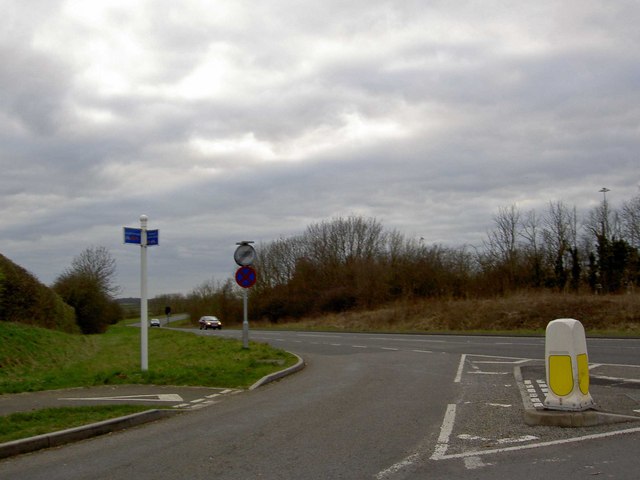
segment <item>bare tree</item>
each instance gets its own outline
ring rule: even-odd
[[[640,194],[629,201],[623,204],[620,216],[621,220],[623,236],[633,248],[640,249]]]
[[[257,255],[256,266],[259,268],[260,272],[258,289],[263,288],[272,288],[279,285],[285,285],[292,279],[296,269],[297,260],[302,257],[306,256],[306,251],[303,239],[298,236],[286,239],[281,238],[270,243],[261,245],[256,249]]]
[[[92,247],[85,250],[72,261],[71,267],[58,277],[52,287],[63,299],[66,303],[74,307],[76,315],[76,322],[84,333],[101,333],[105,331],[108,325],[117,322],[122,316],[122,310],[112,297],[119,289],[113,283],[116,270],[116,264],[108,249],[104,247]]]
[[[576,235],[577,223],[575,209],[571,210],[562,202],[549,202],[549,208],[544,223],[543,235],[549,248],[548,252],[551,258],[549,260],[554,264],[555,284],[561,290],[564,288],[568,279],[568,273],[567,264],[571,254],[572,249],[577,241]]]
[[[514,287],[516,283],[518,260],[518,239],[520,235],[519,231],[521,224],[521,214],[516,205],[512,205],[509,207],[500,207],[498,213],[493,217],[495,228],[488,232],[487,240],[484,243],[484,248],[485,262],[487,261],[492,268],[502,270],[506,276],[507,286]]]
[[[116,272],[116,261],[107,248],[102,246],[86,248],[82,253],[73,259],[70,269],[65,273],[75,274],[93,280],[99,286],[103,293],[111,297],[115,296],[120,290],[118,286],[114,284]]]
[[[543,257],[544,255],[541,234],[541,222],[535,210],[531,210],[525,216],[522,222],[522,227],[520,233],[521,237],[525,240],[525,253],[530,264],[532,281],[534,287],[538,287],[542,284],[543,276]]]

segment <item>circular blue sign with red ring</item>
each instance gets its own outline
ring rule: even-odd
[[[243,266],[236,271],[235,278],[238,285],[244,288],[250,288],[256,283],[257,279],[257,275],[255,269],[250,266]]]

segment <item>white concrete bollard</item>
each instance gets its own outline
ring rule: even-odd
[[[579,321],[572,319],[558,319],[549,323],[546,329],[545,358],[546,368],[546,378],[549,391],[544,402],[545,408],[557,410],[583,411],[596,405],[589,392],[589,371],[585,332],[583,326]]]

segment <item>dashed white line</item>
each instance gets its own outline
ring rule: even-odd
[[[462,354],[461,357],[456,376],[455,375],[454,383],[460,383],[466,359],[466,354]]]

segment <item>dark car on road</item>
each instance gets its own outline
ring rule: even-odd
[[[217,317],[213,316],[202,316],[199,321],[199,325],[200,329],[204,329],[207,330],[208,328],[222,330],[222,323]]]

